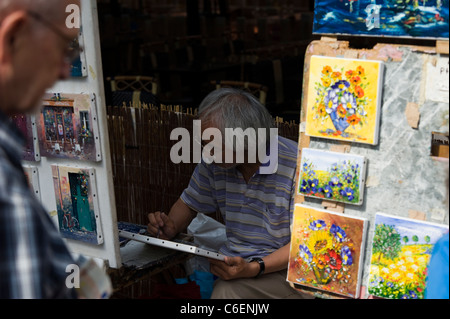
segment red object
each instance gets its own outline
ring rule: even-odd
[[[342,260],[340,255],[339,255],[333,250],[329,250],[327,255],[325,255],[325,260],[327,261],[327,265],[331,268],[337,270],[341,269],[342,264]]]

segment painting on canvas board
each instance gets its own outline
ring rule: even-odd
[[[392,299],[424,299],[425,289],[426,291],[427,270],[434,244],[449,230],[448,226],[379,213],[375,217],[375,231],[372,243],[368,289],[368,293],[378,297]]]
[[[351,298],[358,298],[360,293],[367,224],[367,220],[300,205],[296,205],[294,210],[293,225],[288,272],[288,281],[307,288]]]
[[[53,158],[60,158],[99,162],[101,158],[98,130],[98,124],[96,112],[96,101],[94,95],[82,94],[47,94],[43,101],[43,106],[38,121],[38,133],[41,156]]]
[[[376,36],[431,39],[448,39],[449,35],[449,0],[339,0],[315,0],[315,9],[313,33],[319,34],[323,34],[363,36]]]
[[[305,148],[302,151],[302,155],[297,193],[303,196],[350,204],[359,205],[363,205],[367,159],[363,156]]]
[[[20,131],[25,139],[25,147],[22,154],[22,160],[34,162],[40,160],[39,147],[37,141],[36,132],[34,128],[35,124],[34,120],[34,116],[21,114],[22,115],[15,115],[11,117],[11,120],[16,126]]]
[[[312,56],[310,62],[307,108],[306,134],[309,136],[374,145],[378,144],[382,97],[383,77],[383,62],[379,61],[359,60],[318,56]]]
[[[91,244],[100,245],[103,241],[98,209],[97,194],[94,169],[86,169],[71,167],[52,165],[52,173],[58,217],[59,229],[62,236],[69,239],[86,242]]]

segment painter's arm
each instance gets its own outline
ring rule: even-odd
[[[148,215],[149,222],[147,230],[152,236],[157,236],[159,231],[159,238],[169,240],[173,238],[178,234],[188,227],[189,225],[195,217],[197,213],[191,209],[180,199],[172,206],[172,207],[168,215],[162,212],[152,213]]]

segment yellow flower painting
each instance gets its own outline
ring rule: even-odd
[[[383,76],[383,61],[358,60],[318,56],[311,56],[307,104],[307,111],[306,134],[310,136],[375,145],[379,143],[378,142]]]
[[[372,245],[372,252],[370,262],[368,293],[377,297],[391,299],[424,299],[426,287],[428,267],[434,245],[444,234],[448,232],[448,226],[435,224],[431,223],[378,213],[375,219],[375,230]]]
[[[350,298],[358,298],[359,294],[362,269],[362,257],[365,245],[365,234],[367,227],[367,220],[316,209],[302,205],[295,205],[294,218],[288,272],[288,281],[299,286],[298,288],[314,289],[318,291]]]

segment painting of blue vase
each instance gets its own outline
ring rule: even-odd
[[[306,135],[315,137],[374,145],[378,144],[383,85],[384,65],[382,61],[376,61],[317,56],[312,56],[310,61],[308,90],[307,94]]]

